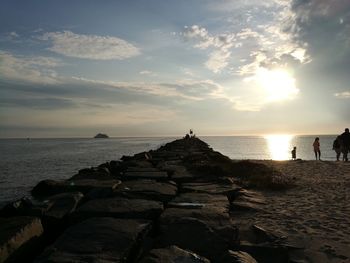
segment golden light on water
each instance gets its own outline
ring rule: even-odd
[[[291,141],[293,137],[293,135],[267,135],[263,137],[267,140],[268,149],[272,160],[286,160],[291,159],[291,152],[292,148]]]

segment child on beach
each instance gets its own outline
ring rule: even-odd
[[[296,160],[296,148],[295,146],[291,152],[292,156],[292,160]]]
[[[321,160],[320,158],[321,154],[320,147],[319,137],[316,137],[314,142],[313,145],[315,155],[316,159]]]

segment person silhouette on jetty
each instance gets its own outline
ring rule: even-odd
[[[318,160],[322,160],[320,159],[321,155],[320,146],[319,137],[316,137],[314,142],[313,145],[315,156],[317,161]]]
[[[350,150],[350,137],[349,128],[346,128],[344,134],[343,132],[340,136],[342,142],[343,150],[343,159],[344,161],[348,161],[348,154]]]
[[[294,146],[293,150],[291,152],[292,156],[292,160],[296,160],[296,149],[298,149]]]
[[[338,137],[334,140],[333,145],[333,149],[336,153],[336,160],[339,161],[340,155],[342,151],[342,144],[340,136],[336,136]],[[343,159],[344,161],[344,158]]]

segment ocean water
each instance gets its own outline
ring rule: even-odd
[[[98,165],[107,161],[120,159],[124,155],[131,155],[140,152],[158,148],[162,145],[177,138],[174,137],[129,138],[94,139],[29,139],[0,139],[0,205],[29,194],[30,189],[42,179],[65,179],[71,177],[80,169]],[[315,159],[312,146],[315,136],[285,136],[222,136],[199,137],[214,149],[233,159],[265,159],[286,160],[291,159],[291,151],[293,146],[297,146],[297,157],[306,160]],[[331,147],[336,135],[325,135],[320,137],[322,155],[321,160],[335,160],[335,154]]]

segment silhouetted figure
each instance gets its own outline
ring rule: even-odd
[[[340,155],[342,151],[342,144],[340,136],[336,136],[338,137],[334,140],[333,145],[333,149],[336,153],[336,157],[337,161],[339,161]]]
[[[193,130],[191,128],[189,133],[190,135],[190,137],[193,137]]]
[[[296,148],[295,146],[291,152],[292,156],[292,160],[296,160]]]
[[[319,137],[316,137],[314,142],[313,145],[315,156],[317,161],[318,160],[322,160],[320,159],[321,155],[320,146]]]
[[[347,156],[350,150],[350,137],[349,128],[346,128],[344,134],[343,132],[340,136],[342,143],[343,149],[343,160],[348,161],[348,156]]]

